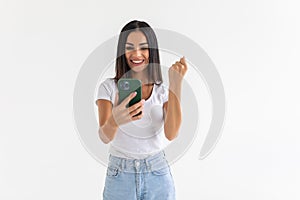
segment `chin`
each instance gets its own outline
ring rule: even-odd
[[[145,66],[132,66],[130,67],[132,71],[136,73],[144,71],[147,67],[147,65],[143,65]]]

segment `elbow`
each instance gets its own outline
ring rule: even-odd
[[[174,140],[177,136],[178,134],[178,132],[174,133],[176,134],[172,133],[174,134],[166,134],[166,138],[170,141]]]
[[[105,144],[109,144],[111,140],[107,139],[104,138],[100,136],[101,141]]]
[[[179,126],[178,128],[169,128],[165,127],[165,137],[170,141],[171,141],[177,138],[179,130]]]
[[[181,118],[180,121],[176,122],[177,123],[172,123],[173,124],[171,125],[171,123],[166,123],[165,122],[164,129],[165,133],[165,137],[170,141],[171,141],[177,138],[179,131],[181,123]],[[177,125],[173,125],[174,124],[175,124]]]
[[[98,130],[98,134],[101,141],[105,144],[107,144],[111,142],[111,138],[110,140],[104,133],[102,128],[101,126]]]

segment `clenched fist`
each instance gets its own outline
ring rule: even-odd
[[[187,64],[184,57],[183,57],[179,60],[181,61],[177,61],[170,67],[168,72],[169,76],[169,82],[170,86],[174,86],[182,83],[183,78],[187,71]]]

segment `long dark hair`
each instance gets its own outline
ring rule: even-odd
[[[153,30],[146,22],[134,20],[126,24],[122,29],[119,37],[117,51],[116,65],[115,68],[116,74],[114,78],[116,82],[124,76],[129,79],[130,73],[130,68],[126,60],[125,53],[125,45],[129,34],[134,31],[141,31],[145,36],[147,40],[149,49],[149,63],[147,67],[148,73],[148,79],[150,83],[160,84],[163,82],[162,78],[160,62],[159,55],[157,39],[155,34]]]

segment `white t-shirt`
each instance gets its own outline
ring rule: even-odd
[[[109,153],[115,156],[134,159],[143,159],[147,157],[155,154],[164,149],[170,142],[165,136],[164,129],[164,125],[163,104],[168,101],[168,88],[163,84],[157,85],[155,83],[150,97],[146,100],[144,104],[143,115],[142,119],[137,120],[130,122],[126,124],[120,125],[114,138],[110,143]],[[118,90],[117,85],[113,78],[108,78],[103,82],[99,85],[96,101],[99,99],[105,99],[111,101],[114,106],[115,95]]]

